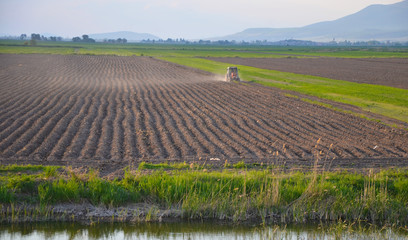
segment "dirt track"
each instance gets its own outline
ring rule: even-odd
[[[400,58],[377,58],[373,59],[367,58],[353,58],[349,59],[343,58],[281,58],[277,59],[273,58],[208,58],[212,60],[234,64],[243,65],[266,69],[310,75],[362,83],[376,84],[406,89],[408,89],[408,59]]]
[[[311,165],[315,153],[320,152],[322,157],[337,158],[332,162],[337,166],[375,167],[408,165],[408,136],[407,132],[341,113],[284,96],[280,90],[249,84],[229,83],[216,80],[217,76],[146,57],[23,55],[4,55],[0,56],[0,161],[4,163],[25,162],[51,164],[67,164],[77,166],[98,166],[113,170],[117,166],[123,166],[130,162],[174,160],[189,161],[194,160],[217,164],[224,164],[224,160],[237,161],[244,158],[250,161],[279,161],[289,165]],[[212,162],[210,158],[220,158]]]

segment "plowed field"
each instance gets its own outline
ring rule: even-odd
[[[323,158],[334,159],[333,164],[340,166],[358,166],[362,167],[398,165],[408,165],[408,135],[406,131],[399,130],[285,96],[280,90],[252,84],[229,83],[218,80],[214,75],[147,57],[82,56],[36,55],[5,55],[0,55],[0,160],[4,163],[25,162],[51,164],[67,164],[77,166],[103,166],[110,169],[136,161],[161,161],[165,160],[198,161],[208,161],[214,164],[224,164],[225,158],[232,162],[240,160],[264,162],[278,160],[289,165],[311,165],[317,154]]]
[[[375,84],[408,89],[408,58],[361,58],[301,58],[226,58],[208,58],[216,61],[249,66],[266,69],[324,77],[334,79],[343,80],[361,83]]]

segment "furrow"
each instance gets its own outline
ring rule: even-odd
[[[139,129],[137,130],[138,138],[142,138],[140,139],[143,140],[143,145],[147,148],[143,149],[142,158],[151,158],[160,154],[156,146],[154,145],[156,141],[155,140],[154,132],[152,128],[152,121],[153,121],[148,103],[150,100],[147,93],[146,84],[138,84],[137,92],[137,96],[140,102],[140,106],[139,113],[138,117],[140,118],[140,125],[138,125]]]
[[[95,110],[97,113],[95,119],[89,119],[91,126],[89,130],[84,132],[84,134],[88,133],[87,139],[85,145],[82,150],[80,156],[87,159],[96,157],[96,153],[98,149],[98,145],[99,145],[102,132],[102,128],[103,120],[106,118],[108,109],[109,102],[108,97],[112,94],[112,89],[106,88],[99,88],[103,92],[100,100],[100,104],[94,105]]]
[[[188,131],[183,123],[185,121],[177,111],[178,106],[174,103],[174,97],[170,97],[175,93],[175,87],[171,85],[171,86],[164,88],[160,88],[159,90],[162,97],[161,106],[167,119],[165,120],[166,128],[170,133],[172,138],[174,142],[174,146],[177,151],[177,155],[174,157],[181,157],[179,158],[190,156],[194,156],[195,151],[186,139],[185,134],[188,134],[191,139],[192,133]],[[167,104],[165,107],[163,102]],[[183,134],[182,132],[187,131]]]
[[[22,123],[31,122],[40,117],[44,115],[51,109],[55,106],[56,102],[58,102],[64,92],[63,87],[53,94],[51,94],[47,97],[39,97],[40,101],[36,101],[35,104],[27,105],[23,106],[19,110],[18,115],[8,116],[13,119],[18,119],[10,125],[4,125],[1,130],[0,139],[4,138],[4,136],[9,136],[19,128],[26,125]],[[61,86],[64,87],[66,86]],[[25,131],[27,130],[22,130]]]
[[[107,97],[107,105],[104,111],[103,117],[101,119],[101,123],[99,131],[101,132],[100,136],[98,140],[99,142],[95,153],[95,157],[99,159],[111,159],[111,151],[113,139],[113,126],[115,122],[117,109],[116,108],[116,102],[115,98],[118,93],[118,87],[113,85],[109,84],[106,89],[111,93]]]
[[[76,101],[77,96],[70,97],[64,96],[58,106],[54,111],[47,115],[48,117],[43,119],[43,125],[36,125],[33,130],[28,136],[30,137],[28,141],[23,141],[24,145],[20,145],[21,150],[15,150],[17,156],[28,156],[35,151],[52,131],[57,124],[69,111],[74,105]],[[45,156],[39,155],[38,158],[42,158]],[[46,148],[45,151],[49,151]]]
[[[203,110],[207,110],[205,106],[199,96],[205,95],[202,92],[195,90],[195,86],[192,85],[188,88],[182,86],[180,87],[184,90],[179,92],[185,100],[182,101],[185,103],[187,109],[195,110],[198,121],[197,122],[202,126],[200,130],[208,132],[210,138],[209,142],[212,143],[215,141],[220,143],[221,145],[216,144],[221,147],[225,147],[227,146],[232,148],[234,153],[231,157],[233,156],[235,157],[247,152],[248,150],[240,144],[237,140],[230,136],[230,131],[226,132],[227,131],[219,127],[223,124],[216,124],[221,120],[217,117],[210,118],[209,114],[213,114]]]
[[[14,124],[1,133],[2,134],[1,138],[3,139],[3,136],[8,134],[8,137],[1,141],[0,148],[6,155],[13,155],[27,144],[38,132],[48,121],[53,115],[57,114],[59,110],[63,108],[65,99],[67,99],[67,92],[63,93],[57,93],[60,94],[51,100],[53,101],[45,102],[39,107],[39,111],[35,112],[37,108],[27,112],[30,114],[25,114],[26,117],[18,119]],[[26,115],[32,115],[29,117]]]
[[[157,86],[152,92],[153,96],[152,97],[154,106],[157,110],[156,117],[159,121],[156,122],[157,127],[159,130],[162,144],[167,155],[163,156],[166,158],[173,158],[181,158],[180,151],[175,145],[176,143],[172,133],[174,130],[175,125],[171,123],[171,118],[166,109],[170,106],[164,105],[163,100],[165,97],[161,90],[162,86]]]
[[[175,121],[181,126],[180,131],[183,135],[188,145],[184,151],[188,152],[192,151],[195,156],[204,156],[210,154],[214,154],[218,153],[213,149],[217,149],[217,143],[221,143],[218,138],[214,138],[203,123],[204,121],[190,108],[186,104],[181,90],[178,89],[179,85],[175,85],[175,94],[168,95],[171,103],[173,107],[175,115]],[[219,154],[223,154],[220,151]]]
[[[98,115],[98,111],[101,106],[101,99],[105,96],[106,92],[102,92],[98,86],[94,97],[90,99],[90,105],[88,110],[84,114],[84,116],[73,139],[71,143],[67,148],[64,154],[63,158],[79,158],[77,157],[86,158],[82,154],[88,150],[83,147],[87,146],[88,138],[90,137],[92,125],[95,123],[95,120]]]
[[[118,91],[115,95],[115,108],[116,106],[115,118],[112,119],[113,125],[113,136],[110,155],[111,155],[113,159],[118,160],[122,160],[124,157],[124,153],[127,148],[126,144],[124,140],[124,121],[125,117],[124,110],[124,95],[125,89],[122,80],[118,80],[119,84]]]
[[[85,99],[84,103],[80,105],[81,107],[77,114],[74,117],[68,124],[66,127],[66,131],[62,134],[60,138],[51,151],[50,149],[50,159],[62,159],[65,154],[69,151],[70,147],[74,142],[75,137],[81,128],[81,123],[84,118],[88,115],[90,108],[92,104],[92,100],[95,96],[95,92],[87,94],[87,98],[83,97],[84,93],[80,97]]]

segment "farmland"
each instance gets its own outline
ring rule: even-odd
[[[405,130],[400,130],[288,96],[286,92],[254,84],[226,83],[220,76],[147,57],[135,57],[55,55],[36,55],[1,55],[1,94],[0,157],[3,162],[55,163],[92,166],[113,169],[133,162],[177,160],[182,161],[204,161],[217,158],[212,164],[224,164],[224,160],[264,162],[284,161],[291,166],[311,165],[316,156],[334,159],[337,166],[352,165],[356,167],[385,166],[404,164],[408,153],[406,142],[408,134]]]
[[[0,41],[0,206],[1,222],[23,222],[51,220],[78,221],[123,221],[161,221],[162,217],[196,219],[211,218],[238,221],[267,219],[288,222],[348,220],[351,226],[362,221],[406,229],[407,213],[408,103],[404,74],[407,52],[405,48],[380,49],[300,48],[245,46],[184,46],[135,44],[123,45],[56,43],[40,43],[36,46],[25,46],[19,41]],[[355,79],[341,78],[345,72],[339,70],[340,77],[293,70],[288,61],[323,61],[319,56],[339,62],[365,61],[369,67],[381,58],[403,64],[390,64],[397,69],[389,81],[364,83],[364,74],[356,75]],[[237,63],[244,82],[225,83],[223,75],[230,62]],[[376,68],[378,77],[389,68]],[[287,68],[275,69],[281,63]]]

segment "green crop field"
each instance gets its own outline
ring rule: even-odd
[[[141,56],[139,55],[158,57],[224,57],[279,58],[291,56],[300,57],[316,57],[323,56],[327,57],[362,58],[408,58],[408,47],[320,47],[268,46],[233,45],[219,46],[215,45],[175,44],[143,44],[137,43],[117,44],[95,43],[52,42],[45,42],[39,41],[35,46],[25,45],[24,41],[10,40],[0,40],[0,53],[10,53],[23,54],[36,53],[59,54],[79,54],[102,55],[133,56],[131,55]]]

